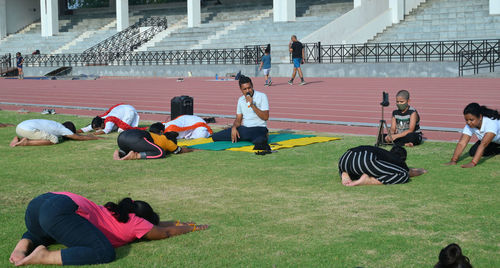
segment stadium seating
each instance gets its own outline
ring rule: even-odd
[[[500,16],[489,16],[489,0],[428,0],[414,10],[400,23],[388,28],[382,33],[378,34],[371,42],[391,42],[414,41],[432,41],[474,39],[488,39],[500,37]]]

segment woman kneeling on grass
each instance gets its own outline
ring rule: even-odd
[[[469,155],[474,158],[470,162],[461,166],[463,168],[471,168],[477,165],[482,156],[492,156],[500,154],[500,116],[498,111],[490,109],[485,106],[481,106],[476,103],[471,103],[465,107],[463,114],[467,125],[463,129],[462,134],[451,159],[452,160],[444,165],[456,165],[458,160],[464,149],[465,149],[471,138],[472,134],[475,134],[479,140],[473,145],[469,151]]]
[[[178,132],[168,132],[164,133],[165,127],[162,123],[158,122],[150,126],[149,131],[134,129],[132,129],[121,132],[117,139],[119,149],[114,152],[113,159],[118,160],[154,159],[164,158],[169,153],[177,154],[190,152],[194,150],[188,148],[177,146],[177,140]]]
[[[378,147],[370,146],[360,146],[350,149],[340,158],[338,166],[343,185],[348,186],[374,185],[389,184],[399,184],[409,182],[409,177],[413,177],[421,175],[427,172],[425,169],[410,168],[405,164],[407,154],[405,149],[399,146],[394,146],[391,151],[387,151]]]
[[[27,230],[17,244],[10,257],[9,261],[17,266],[33,264],[82,265],[112,262],[115,258],[115,248],[125,245],[139,239],[157,240],[208,228],[208,225],[197,225],[193,223],[167,222],[160,222],[158,216],[147,202],[125,198],[117,204],[109,202],[102,207],[83,197],[69,192],[50,192],[41,195],[32,200],[28,205],[25,216],[25,222]],[[55,243],[66,245],[67,249],[48,251],[47,246]]]

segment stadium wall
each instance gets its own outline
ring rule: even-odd
[[[303,65],[303,70],[305,78],[310,77],[458,77],[458,62],[381,62],[379,63],[354,63],[332,64],[307,64]],[[264,75],[258,69],[257,65],[208,65],[189,65],[161,65],[157,66],[103,66],[73,67],[71,75],[75,76],[84,75],[111,76],[150,77],[187,77],[190,71],[194,77],[212,77],[214,80],[216,74],[220,77],[224,77],[228,73],[236,73],[240,70],[245,74],[254,77],[261,77]],[[290,77],[293,69],[292,64],[272,64],[271,77]],[[24,71],[26,76],[42,76],[58,68],[56,67],[26,67]]]
[[[6,34],[10,34],[15,33],[30,24],[40,19],[40,0],[6,0]]]

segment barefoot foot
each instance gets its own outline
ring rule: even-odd
[[[345,186],[353,186],[372,185],[382,185],[382,182],[381,182],[374,178],[367,175],[368,174],[364,174],[357,180]]]
[[[353,182],[351,178],[350,178],[348,174],[349,173],[343,172],[341,176],[342,180],[342,184],[345,186],[347,186]]]
[[[405,146],[408,147],[414,147],[414,144],[411,142],[407,143],[405,143]]]
[[[129,152],[129,153],[119,160],[133,160],[138,159],[137,154],[136,152],[132,151]]]
[[[114,154],[113,155],[113,159],[116,160],[121,160],[119,156],[119,150],[115,150]]]
[[[17,267],[18,266],[33,264],[62,264],[62,262],[60,250],[56,251],[49,251],[45,246],[41,245],[40,245],[30,254],[21,260],[14,263]]]
[[[17,136],[13,138],[9,145],[11,147],[15,147],[18,142],[19,142],[19,138]]]
[[[26,257],[26,251],[20,250],[14,250],[11,254],[9,261],[14,264],[15,263],[20,261]]]

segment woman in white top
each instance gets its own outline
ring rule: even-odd
[[[477,165],[482,156],[490,156],[500,154],[500,116],[497,110],[493,110],[475,103],[470,103],[464,110],[464,117],[467,125],[464,128],[461,136],[450,162],[446,163],[446,165],[456,165],[461,154],[471,139],[472,134],[475,134],[479,140],[471,147],[469,154],[473,157],[470,162],[461,166],[464,168],[470,168]]]

